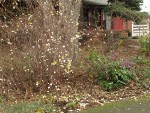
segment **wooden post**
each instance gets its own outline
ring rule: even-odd
[[[101,21],[100,19],[101,25],[101,29],[105,28],[104,27],[103,22],[103,11],[101,10],[100,14],[101,12],[101,19],[100,17]]]

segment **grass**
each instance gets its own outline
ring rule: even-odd
[[[0,103],[0,108],[1,108],[3,113],[49,113],[53,112],[54,108],[53,108],[52,104],[47,103],[49,104],[38,102],[25,102],[23,103],[19,102],[21,103],[6,104],[5,103],[1,104]]]
[[[147,95],[142,97],[142,98],[131,100],[127,100],[116,102],[109,103],[104,105],[105,106],[101,106],[90,108],[85,111],[78,112],[81,113],[149,113],[150,109],[150,94]]]
[[[91,108],[88,109],[84,111],[80,111],[79,113],[149,113],[150,107],[150,94],[147,94],[147,95],[134,99],[124,100],[116,102],[108,103],[103,106],[99,106]],[[48,103],[44,103],[39,101],[34,101],[36,102],[30,102],[18,103],[4,104],[6,103],[0,104],[0,112],[2,108],[3,109],[2,113],[54,113],[54,108],[52,104]]]

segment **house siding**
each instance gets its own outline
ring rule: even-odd
[[[107,5],[108,4],[108,0],[82,0],[84,3],[92,5]]]

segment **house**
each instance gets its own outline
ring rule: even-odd
[[[88,28],[90,30],[95,28],[106,29],[106,16],[104,12],[104,8],[105,8],[107,4],[107,0],[83,0],[82,3],[81,12],[80,21],[80,25],[82,25],[82,28]],[[107,29],[109,29],[108,27]]]
[[[111,27],[114,33],[114,36],[117,37],[126,37],[131,36],[132,30],[132,21],[130,20],[124,19],[126,18],[117,17],[113,17],[112,20],[112,26]]]
[[[104,9],[108,4],[107,0],[82,0],[82,4],[80,20],[80,28],[84,29],[88,29],[89,32],[94,29],[98,29],[109,30],[113,31],[114,35],[114,36],[118,36],[127,37],[128,35],[132,30],[132,22],[125,19],[126,18],[116,17],[112,17],[112,18],[108,15],[106,13]]]

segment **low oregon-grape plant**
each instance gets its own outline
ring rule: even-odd
[[[97,84],[101,84],[99,85],[101,86],[106,90],[110,90],[119,88],[124,85],[126,85],[129,81],[133,79],[134,75],[135,75],[133,71],[132,71],[128,68],[122,65],[121,64],[119,61],[112,61],[109,59],[105,57],[99,55],[94,51],[92,51],[88,57],[89,64],[88,75],[93,77]]]

